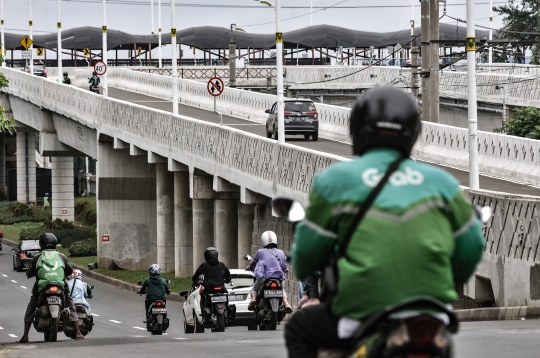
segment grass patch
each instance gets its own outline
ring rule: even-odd
[[[138,281],[143,281],[149,276],[147,271],[139,271],[119,270],[97,269],[93,271],[95,271],[106,276],[114,278],[126,282],[133,284],[137,284]],[[177,293],[181,291],[190,289],[192,283],[191,278],[175,278],[173,273],[167,273],[160,275],[166,280],[171,280],[171,283],[169,285],[170,290]]]
[[[96,229],[97,220],[96,197],[92,196],[86,197],[75,197],[75,222],[81,225]]]
[[[62,247],[57,247],[58,251],[66,256],[70,262],[83,267],[86,268],[89,263],[92,263],[97,261],[97,256],[76,257],[70,257],[69,254],[68,250]]]
[[[42,223],[36,222],[23,222],[9,225],[4,224],[0,224],[0,231],[2,231],[4,235],[4,238],[15,242],[19,242],[19,239],[21,230],[39,227],[43,224]]]

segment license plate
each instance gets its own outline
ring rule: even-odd
[[[229,295],[229,301],[242,301],[244,300],[244,296],[242,295]]]
[[[50,304],[60,304],[61,302],[61,301],[60,297],[52,296],[54,297],[47,297],[47,302]]]
[[[264,296],[267,298],[274,297],[283,297],[283,291],[281,290],[265,290],[264,292]]]
[[[213,303],[218,302],[226,302],[227,300],[227,296],[212,296],[211,298],[211,302]]]
[[[78,314],[78,318],[82,319],[87,318],[87,315],[85,314]]]
[[[166,314],[166,308],[152,308],[152,314]]]
[[[313,119],[311,118],[304,118],[304,121],[308,123],[312,123],[313,121]]]

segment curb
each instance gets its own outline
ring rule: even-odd
[[[484,308],[460,310],[456,310],[455,313],[460,322],[484,321],[507,320],[515,320],[538,319],[540,318],[540,307],[532,306],[518,306],[514,307],[498,307]]]
[[[71,263],[74,268],[78,269],[85,275],[98,281],[108,284],[112,285],[121,290],[137,293],[139,286],[106,276],[90,270],[81,266]],[[177,293],[171,292],[167,297],[167,301],[181,302],[185,302],[185,299]],[[1,242],[7,246],[16,247],[19,243],[3,238]]]

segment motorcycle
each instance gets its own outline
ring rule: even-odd
[[[99,85],[94,85],[90,87],[90,91],[97,94],[100,94],[99,89]]]
[[[154,335],[161,335],[166,332],[169,327],[169,320],[167,316],[166,302],[161,300],[156,300],[150,304],[148,311],[146,313],[146,317],[147,331]],[[167,284],[170,284],[170,280],[166,280]],[[143,285],[139,280],[138,285]]]
[[[258,302],[254,311],[254,316],[259,330],[276,330],[277,324],[282,321],[286,314],[286,308],[283,302],[283,289],[281,281],[278,279],[271,278],[266,280],[257,294],[257,298]],[[251,256],[245,254],[244,259],[250,261],[252,260]]]
[[[347,351],[319,349],[319,356],[330,355],[334,357],[350,357],[375,358],[379,357],[396,358],[408,357],[427,358],[453,358],[453,344],[452,335],[458,331],[458,320],[450,307],[431,297],[417,297],[386,308],[381,312],[361,324],[350,339],[352,343]],[[305,216],[305,209],[298,201],[286,198],[277,198],[272,201],[272,206],[276,215],[294,223],[303,220]],[[485,223],[491,218],[492,212],[490,207],[475,206],[478,219]]]
[[[92,330],[94,324],[93,321],[93,316],[89,314],[87,308],[83,304],[75,303],[75,307],[77,314],[79,322],[79,328],[82,335],[85,336],[89,334]],[[71,323],[64,328],[64,334],[68,337],[74,339],[76,334],[75,329]],[[95,286],[90,286],[93,291]]]
[[[64,289],[60,284],[56,284],[48,284],[42,291],[39,296],[36,310],[34,314],[34,320],[33,324],[36,331],[44,334],[44,340],[47,342],[57,342],[57,333],[63,330],[68,326],[69,314],[69,310],[65,304],[65,298]]]

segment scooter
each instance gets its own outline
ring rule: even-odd
[[[161,300],[156,300],[150,304],[148,311],[146,313],[146,317],[147,331],[154,335],[161,335],[166,332],[169,327],[169,320],[167,316],[166,302]],[[167,284],[170,284],[170,280],[166,280]],[[139,280],[138,285],[143,285]]]
[[[34,320],[33,324],[36,331],[44,334],[44,340],[47,342],[57,342],[57,333],[63,330],[68,325],[69,311],[65,304],[64,288],[59,284],[49,284],[41,291],[38,301],[37,308],[34,314]]]
[[[79,303],[75,303],[75,307],[77,314],[79,322],[79,328],[82,335],[85,336],[89,334],[92,330],[94,324],[93,321],[93,315],[89,314],[87,309],[84,305]],[[76,334],[75,329],[71,323],[65,327],[64,332],[65,335],[73,339],[75,338]],[[94,286],[90,286],[91,290],[94,290]]]

